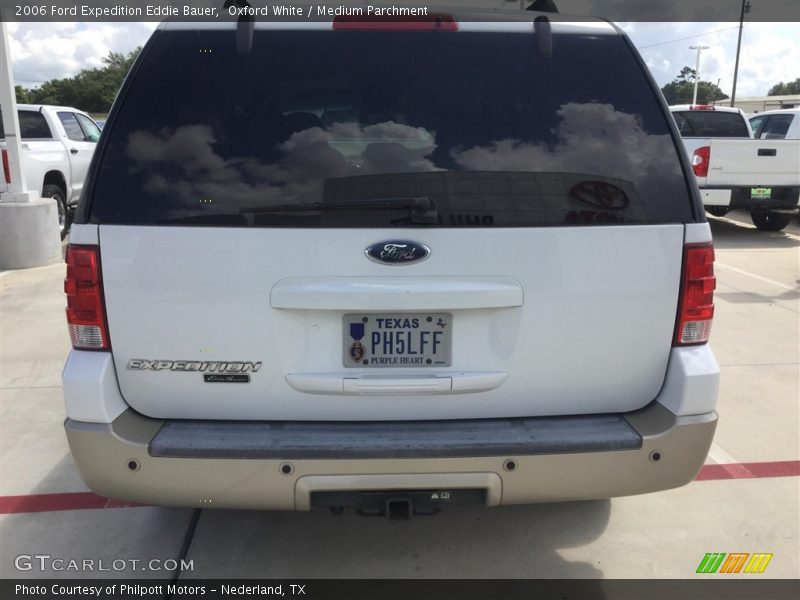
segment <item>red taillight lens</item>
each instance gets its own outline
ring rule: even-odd
[[[705,146],[695,149],[693,156],[692,163],[693,170],[696,176],[701,177],[706,177],[708,173],[710,161],[710,146]]]
[[[711,243],[699,245],[687,245],[684,250],[683,267],[678,316],[675,335],[675,345],[691,345],[702,344],[708,341],[714,313],[713,294],[716,284],[713,265],[714,261],[714,249]]]
[[[7,150],[3,148],[2,153],[2,162],[5,179],[6,184],[11,184],[11,177],[10,168]]]
[[[333,30],[383,30],[454,31],[458,31],[458,24],[454,16],[446,14],[434,14],[419,16],[338,16],[333,19]]]
[[[95,246],[84,246],[70,245],[67,249],[66,257],[67,271],[64,286],[67,299],[66,313],[71,341],[74,348],[79,349],[106,350],[110,348],[100,274],[99,249]]]

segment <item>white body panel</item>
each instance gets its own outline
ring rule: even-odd
[[[657,396],[665,378],[675,322],[684,238],[684,225],[645,226],[567,227],[532,229],[325,229],[309,230],[102,226],[98,227],[110,337],[122,395],[127,403],[142,414],[163,418],[309,420],[440,419],[623,412],[641,408]],[[429,281],[430,310],[448,305],[453,316],[453,366],[445,368],[344,368],[342,362],[343,313],[353,311],[343,301],[342,290],[357,289],[372,279],[382,291],[393,281],[395,301],[407,277],[419,288]],[[128,369],[131,359],[185,361],[257,361],[263,364],[247,384],[205,383],[201,373]],[[375,264],[364,256],[364,248],[377,241],[401,236],[431,247],[431,257],[420,263],[400,267]],[[322,285],[320,298],[308,287],[309,298],[293,307],[275,308],[270,299],[294,277],[329,280],[336,273],[334,291]],[[486,282],[499,282],[506,299],[486,303]],[[371,311],[396,310],[398,304],[377,302]],[[408,310],[427,310],[417,300]],[[471,286],[446,288],[453,280]],[[291,294],[277,297],[299,299],[296,286]],[[391,378],[381,390],[379,377]]]
[[[69,242],[76,245],[96,245],[99,243],[98,230],[98,226],[90,224],[73,224],[71,228]]]
[[[64,393],[67,417],[77,421],[97,423],[110,423],[127,408],[118,390],[116,376],[111,357],[108,353],[91,352],[72,350],[63,371]],[[719,383],[719,367],[709,346],[705,345],[697,347],[672,348],[666,381],[656,400],[676,415],[683,416],[703,414],[715,409]],[[320,393],[331,393],[326,389]],[[493,374],[483,374],[487,378]]]
[[[511,278],[483,277],[443,277],[433,280],[429,277],[411,278],[398,273],[398,277],[353,277],[289,278],[278,281],[271,290],[270,305],[274,308],[324,310],[375,310],[376,305],[385,310],[441,310],[512,307],[523,305],[523,288],[517,281]]]
[[[697,178],[701,186],[765,187],[790,186],[800,186],[800,140],[748,140],[715,138],[707,141],[711,148],[710,165],[707,178]]]
[[[112,357],[108,352],[71,350],[63,370],[62,377],[67,417],[84,422],[110,423],[128,407],[120,395],[117,379]]]
[[[681,416],[705,414],[715,409],[719,385],[719,366],[708,344],[692,347],[673,348],[664,388],[658,398],[659,402],[675,414]]]
[[[685,244],[698,244],[712,242],[712,236],[710,226],[707,221],[702,223],[691,223],[685,225]]]

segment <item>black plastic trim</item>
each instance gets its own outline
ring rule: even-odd
[[[455,457],[540,455],[628,450],[639,449],[643,443],[640,435],[621,415],[591,415],[585,416],[441,421],[385,422],[236,422],[214,421],[168,421],[149,444],[149,454],[154,457],[268,459],[449,458]]]

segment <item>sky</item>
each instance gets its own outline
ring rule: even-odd
[[[102,66],[102,59],[110,51],[127,53],[145,42],[157,24],[153,22],[129,23],[110,23],[8,23],[13,70],[17,84],[31,88],[51,79],[74,75],[82,69]],[[619,23],[632,39],[660,86],[672,81],[684,66],[694,67],[697,57],[696,50],[689,49],[690,45],[710,46],[701,53],[700,74],[701,80],[719,84],[724,93],[731,95],[738,30],[738,22],[705,22],[659,23]],[[781,81],[792,81],[800,76],[800,23],[744,23],[736,97],[766,95],[770,87]],[[613,67],[609,65],[609,75],[613,77]]]

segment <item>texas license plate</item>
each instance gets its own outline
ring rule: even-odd
[[[759,187],[757,188],[751,188],[751,199],[771,199],[771,188]]]
[[[368,314],[344,314],[343,356],[344,366],[353,368],[378,367],[442,367],[451,365],[452,314],[442,313],[372,313]]]

